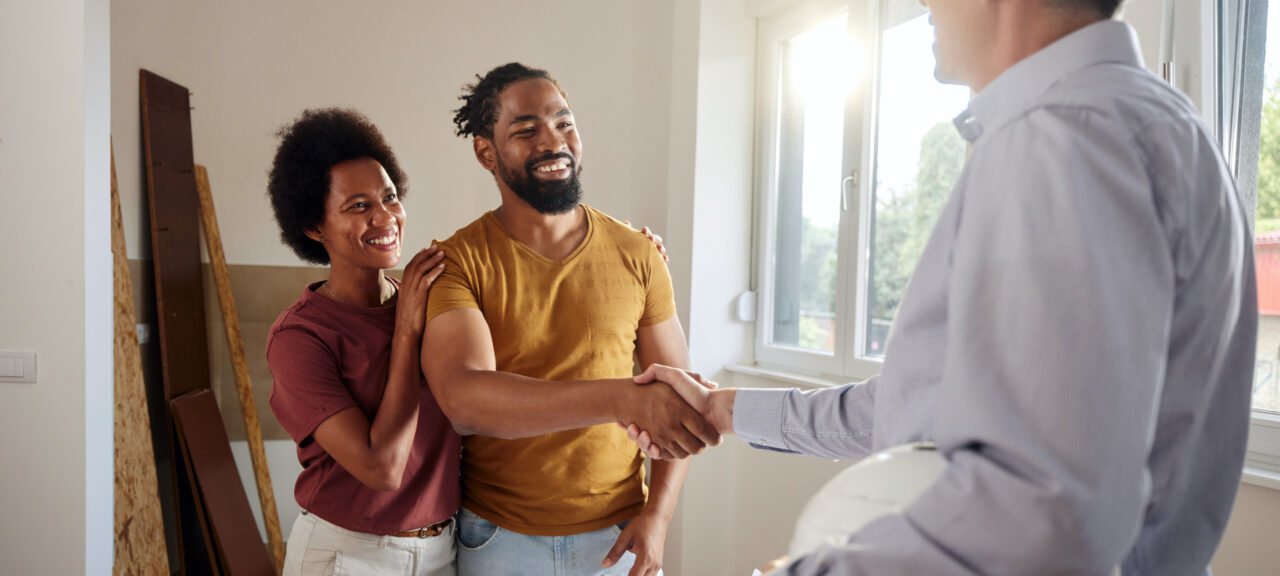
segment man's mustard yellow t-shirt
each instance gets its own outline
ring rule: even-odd
[[[585,205],[588,233],[579,247],[562,261],[548,260],[512,236],[491,211],[439,244],[445,249],[446,269],[431,287],[426,321],[457,308],[479,308],[491,330],[497,370],[545,380],[562,381],[631,377],[637,329],[665,321],[676,313],[670,276],[660,254],[644,235]],[[646,499],[641,453],[621,428],[612,423],[510,441],[477,435],[464,438],[461,471],[464,507],[501,527],[525,534],[550,536],[579,534],[615,524],[638,514]]]

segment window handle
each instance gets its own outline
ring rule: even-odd
[[[851,181],[856,187],[859,182],[860,170],[854,169],[849,176],[843,177],[841,184],[841,201],[843,211],[848,211],[848,197],[847,193],[848,185]]]

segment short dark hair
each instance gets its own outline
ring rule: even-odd
[[[458,98],[464,102],[462,106],[454,111],[455,132],[457,136],[480,136],[491,139],[493,135],[493,125],[497,119],[497,101],[502,91],[515,82],[528,79],[543,79],[551,82],[567,101],[567,94],[550,74],[543,69],[533,68],[517,62],[512,62],[493,69],[482,77],[477,75],[477,82],[463,86],[464,93]]]
[[[1050,4],[1062,9],[1087,10],[1095,13],[1104,18],[1108,19],[1113,18],[1123,0],[1050,0]]]
[[[388,174],[400,197],[407,195],[407,179],[390,147],[377,127],[363,113],[347,108],[307,109],[294,121],[280,129],[276,134],[280,140],[269,176],[267,188],[282,239],[302,260],[321,265],[329,264],[329,255],[322,245],[306,236],[306,232],[316,228],[324,221],[326,200],[330,191],[330,169],[341,162],[366,157],[377,161]]]
[[[1089,3],[1097,10],[1099,14],[1108,19],[1114,17],[1119,7],[1123,0],[1091,0]]]

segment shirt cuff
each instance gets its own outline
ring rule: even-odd
[[[788,389],[738,389],[735,395],[733,419],[734,432],[739,438],[755,447],[770,450],[791,452],[786,446],[782,433],[784,406],[788,396],[794,390]]]

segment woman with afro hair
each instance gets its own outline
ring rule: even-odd
[[[383,272],[399,265],[405,223],[406,178],[383,135],[364,115],[349,109],[310,109],[279,132],[280,140],[267,186],[282,240],[304,261],[329,267],[327,280],[306,286],[298,300],[280,315],[268,334],[267,357],[274,381],[270,398],[272,411],[297,444],[302,471],[295,486],[295,497],[302,511],[291,530],[283,573],[287,576],[331,573],[449,575],[456,573],[453,517],[459,506],[459,437],[432,397],[420,370],[420,353],[428,289],[443,270],[443,252],[433,245],[414,254],[398,282]]]

